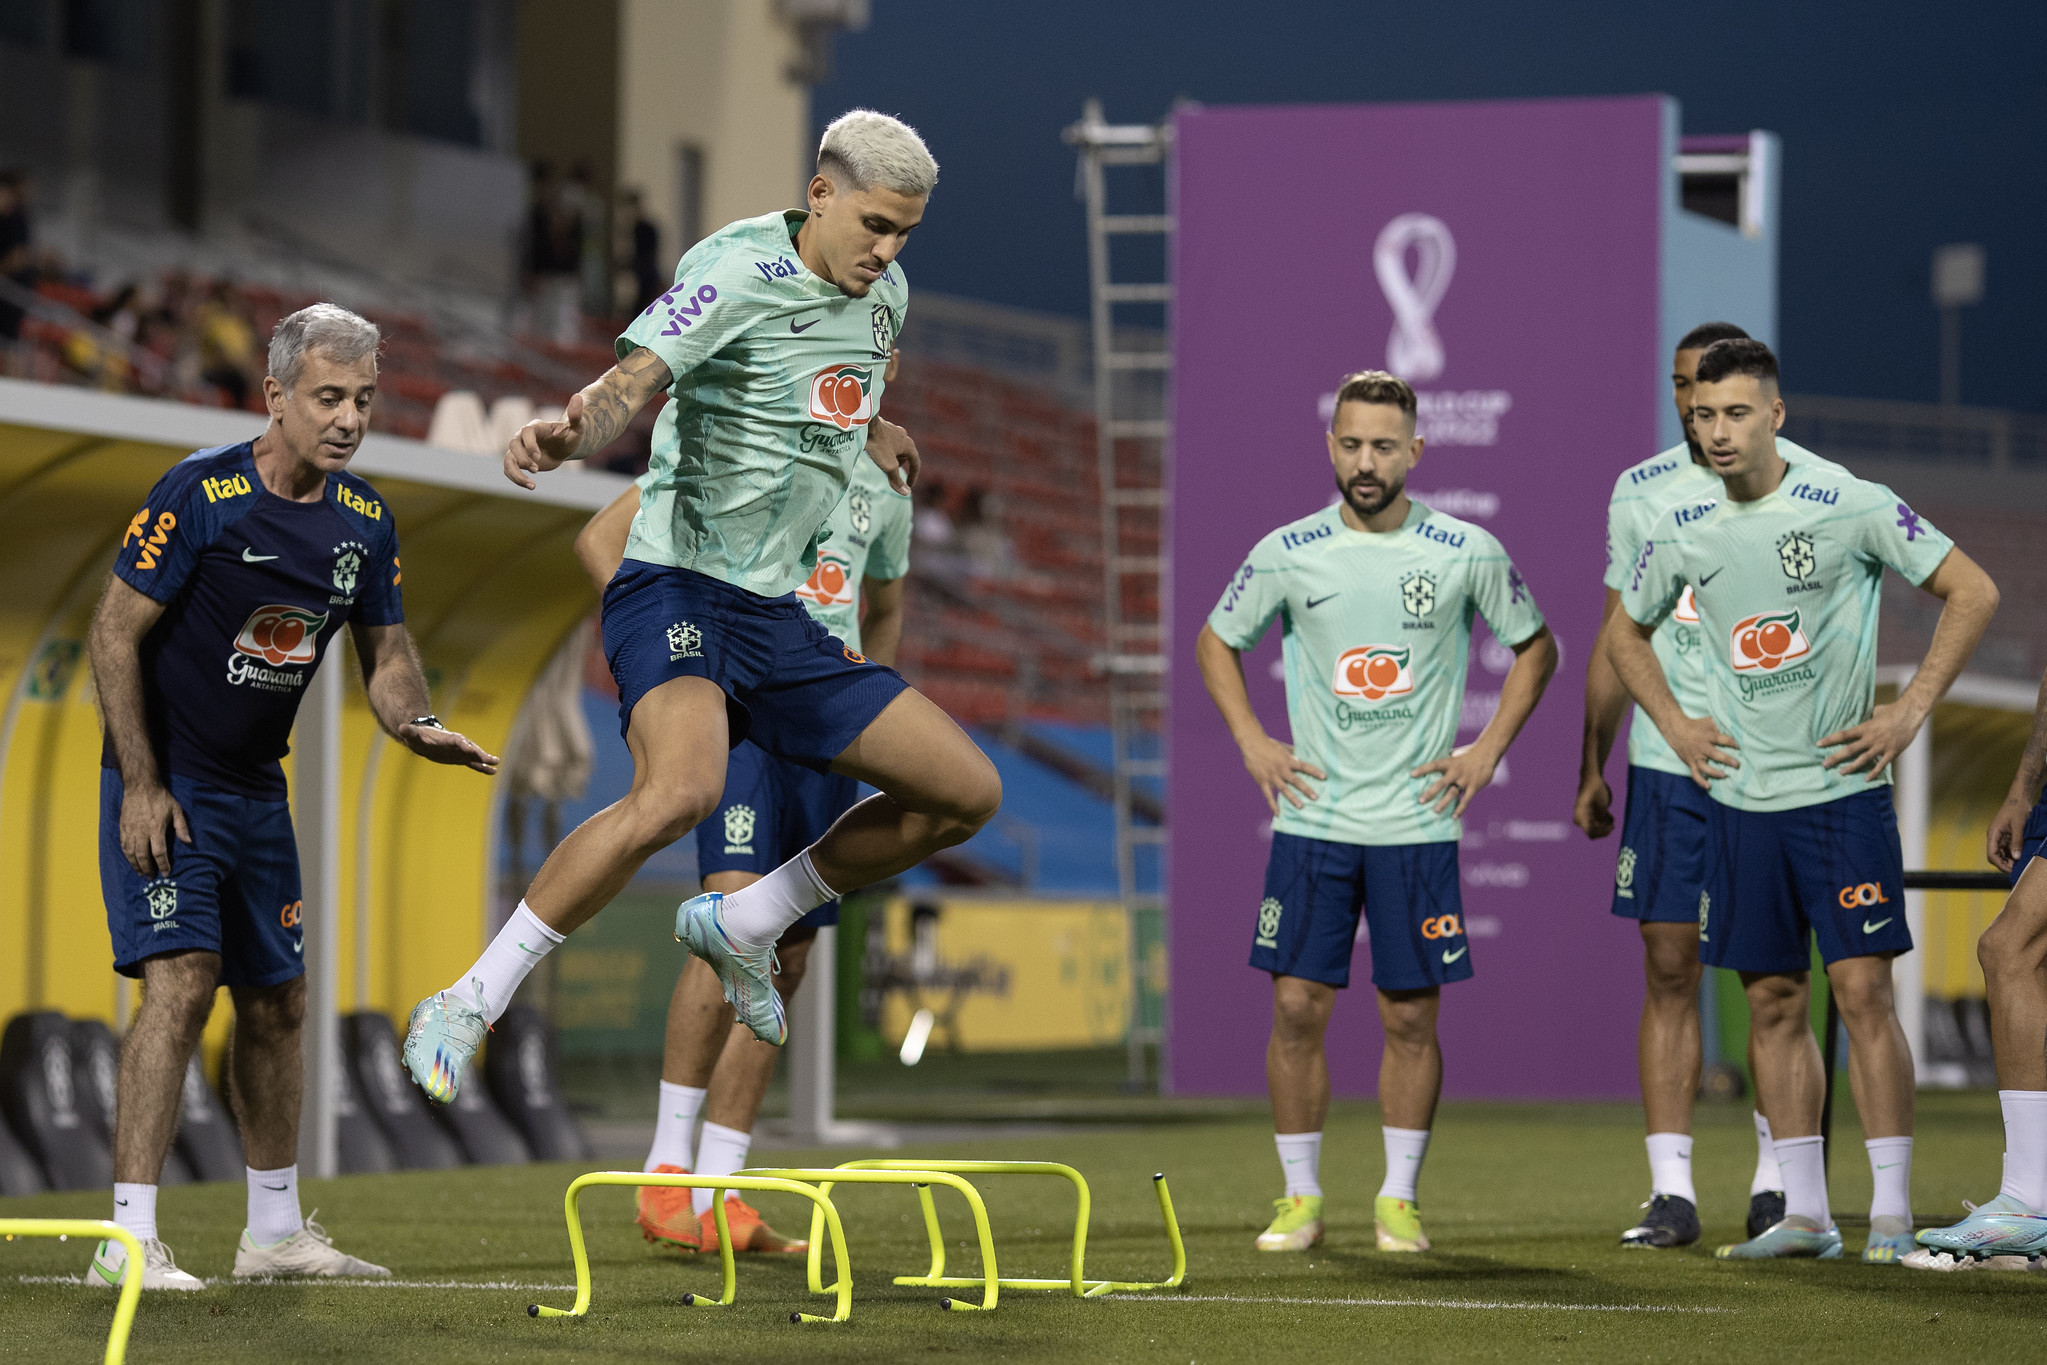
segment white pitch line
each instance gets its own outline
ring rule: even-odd
[[[542,1284],[507,1281],[407,1280],[375,1278],[304,1278],[217,1279],[213,1283],[240,1285],[289,1285],[297,1287],[330,1287],[408,1289],[560,1292],[574,1292],[575,1284]],[[88,1282],[81,1276],[47,1275],[19,1275],[15,1280],[22,1285],[84,1285]]]
[[[1734,1311],[1720,1307],[1665,1305],[1619,1305],[1457,1300],[1433,1300],[1390,1298],[1315,1298],[1212,1296],[1160,1294],[1119,1294],[1098,1296],[1104,1301],[1264,1304],[1304,1306],[1379,1307],[1514,1311],[1557,1311],[1718,1314]]]

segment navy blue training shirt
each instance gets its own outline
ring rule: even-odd
[[[287,791],[281,767],[298,705],[330,639],[345,621],[376,627],[403,621],[397,539],[393,517],[371,485],[350,473],[329,474],[322,501],[301,503],[278,497],[264,487],[254,468],[252,442],[195,452],[164,474],[132,521],[117,554],[115,574],[167,608],[140,646],[145,715],[160,769],[246,796],[282,801]],[[103,748],[102,766],[117,767],[110,740]]]

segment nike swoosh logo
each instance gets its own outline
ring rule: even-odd
[[[1872,923],[1865,919],[1862,930],[1865,934],[1873,934],[1891,922],[1894,917],[1886,917],[1885,919]]]
[[[1904,1163],[1891,1163],[1887,1164],[1880,1164],[1876,1166],[1877,1170],[1891,1169]]]
[[[260,1186],[265,1189],[283,1193],[289,1186],[281,1184],[276,1186],[265,1185]]]
[[[1330,600],[1335,596],[1341,594],[1330,594],[1320,598],[1310,598],[1306,600],[1304,604],[1305,608],[1311,610],[1320,605]]]
[[[799,325],[795,318],[790,321],[790,330],[792,334],[801,334],[818,324],[823,319],[814,317],[811,321]]]
[[[536,950],[529,947],[522,941],[518,941],[517,945],[521,951],[537,956],[542,956],[545,954],[540,950]]]
[[[1442,953],[1442,962],[1447,965],[1455,962],[1468,952],[1468,946],[1460,948],[1454,952],[1446,951]]]
[[[1724,566],[1715,570],[1712,574],[1704,575],[1700,578],[1698,586],[1702,588],[1714,578],[1724,571]]]
[[[303,951],[303,939],[294,942],[293,947],[294,953],[302,955]]]
[[[128,1200],[118,1199],[114,1201],[118,1207],[127,1207],[129,1202]]]
[[[252,563],[264,562],[278,559],[279,555],[257,555],[252,552],[252,547],[245,547],[242,553],[243,562]]]

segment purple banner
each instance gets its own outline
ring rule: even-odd
[[[1671,192],[1665,99],[1639,98],[1458,104],[1202,109],[1178,117],[1174,449],[1171,476],[1172,613],[1170,943],[1173,1086],[1183,1093],[1261,1092],[1271,998],[1269,978],[1247,966],[1270,840],[1270,816],[1200,681],[1193,641],[1232,572],[1261,535],[1335,500],[1323,431],[1340,376],[1362,368],[1393,368],[1416,386],[1427,447],[1408,484],[1411,494],[1497,534],[1529,582],[1561,645],[1563,664],[1495,782],[1470,808],[1461,853],[1465,917],[1477,979],[1446,989],[1441,1022],[1448,1095],[1514,1097],[1633,1095],[1642,952],[1634,925],[1609,915],[1617,835],[1593,844],[1572,826],[1586,657],[1600,621],[1606,502],[1618,470],[1655,452],[1658,413],[1668,399],[1659,339],[1659,235],[1663,197]],[[1363,942],[1328,1038],[1336,1093],[1372,1094],[1381,1042]],[[1477,629],[1459,742],[1469,742],[1490,715],[1512,655]],[[1252,699],[1271,734],[1287,735],[1276,626],[1245,662]],[[1620,788],[1626,754],[1617,748],[1608,776]]]

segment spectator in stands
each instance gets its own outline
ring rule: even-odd
[[[636,315],[666,288],[669,278],[661,268],[659,227],[646,216],[641,191],[629,187],[620,191],[617,218],[619,229],[619,249],[616,257],[624,263],[616,296],[618,307],[628,317]]]
[[[1009,538],[1001,525],[1001,501],[998,495],[981,488],[973,488],[968,492],[959,524],[958,541],[968,563],[968,572],[974,577],[997,580],[1012,577],[1015,571],[1015,555]]]
[[[24,287],[33,287],[32,235],[27,194],[27,177],[25,171],[10,169],[0,172],[0,275]],[[24,315],[22,308],[0,299],[0,341],[11,343],[17,340]]]
[[[262,375],[258,364],[258,335],[231,283],[225,280],[213,282],[195,318],[201,378],[221,391],[232,407],[245,409]]]
[[[531,328],[561,345],[573,345],[580,334],[582,250],[582,222],[550,165],[543,161],[533,164],[534,199],[527,216],[524,279]]]

